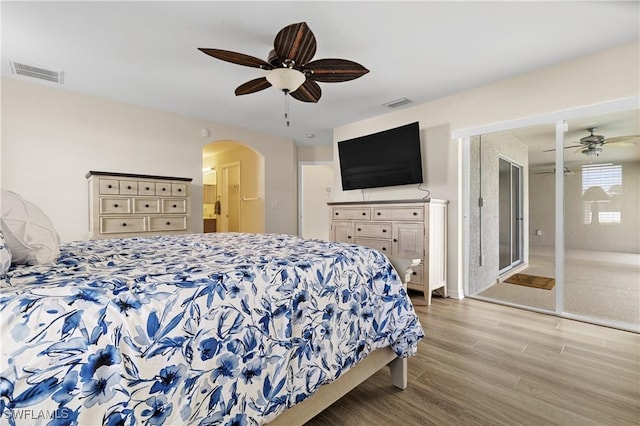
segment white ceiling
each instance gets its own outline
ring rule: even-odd
[[[338,2],[297,1],[219,2],[204,1],[186,2],[153,1],[134,2],[2,2],[2,76],[24,78],[10,74],[9,59],[64,71],[64,89],[252,129],[293,139],[299,144],[331,144],[333,127],[389,112],[382,104],[405,96],[418,104],[638,39],[640,35],[640,3],[636,1],[486,2]],[[231,50],[266,59],[276,33],[285,25],[306,20],[319,44],[314,59],[337,57],[355,61],[370,69],[370,73],[353,81],[341,83],[320,83],[324,94],[317,105],[290,100],[291,127],[284,126],[284,95],[273,88],[236,98],[233,91],[240,84],[263,75],[264,71],[216,60],[196,50],[200,47]]]

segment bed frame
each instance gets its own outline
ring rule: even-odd
[[[385,366],[390,368],[392,385],[404,390],[407,386],[407,358],[398,358],[390,347],[384,347],[374,351],[335,381],[319,388],[312,396],[290,408],[281,414],[268,425],[277,426],[293,426],[302,425],[307,422]],[[403,280],[405,287],[411,276],[412,272],[411,267],[419,264],[421,259],[408,259],[388,257],[392,264]]]

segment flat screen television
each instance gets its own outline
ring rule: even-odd
[[[423,183],[421,148],[418,121],[403,126],[360,137],[338,142],[338,149],[343,190],[349,190]]]

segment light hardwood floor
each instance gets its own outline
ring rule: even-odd
[[[427,337],[419,344],[418,355],[409,359],[409,386],[404,392],[391,386],[387,369],[383,369],[309,422],[306,426],[351,425],[603,425],[640,425],[640,335],[471,299],[458,300],[434,298],[431,306],[416,306]]]

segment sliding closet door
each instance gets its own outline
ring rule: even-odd
[[[518,129],[475,136],[470,138],[469,227],[469,294],[484,299],[552,312],[555,311],[555,177],[555,124],[547,124]]]
[[[640,117],[638,109],[568,120],[567,146],[579,144],[580,148],[568,148],[564,150],[565,169],[570,171],[565,178],[564,201],[565,218],[564,285],[564,312],[582,318],[607,323],[622,328],[637,328],[640,321],[640,146],[638,141]],[[584,143],[590,140],[597,142],[591,145]],[[589,129],[595,128],[593,138]]]

